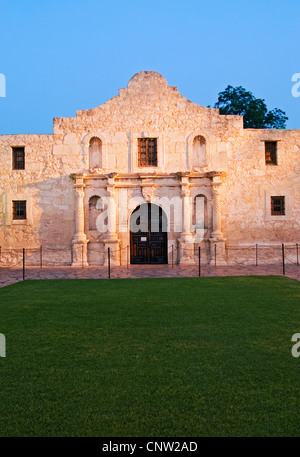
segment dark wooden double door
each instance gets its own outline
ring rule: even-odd
[[[130,228],[130,246],[131,264],[168,264],[167,251],[167,221],[166,216],[161,207],[149,203],[138,206],[131,215]]]

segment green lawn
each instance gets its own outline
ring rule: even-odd
[[[0,358],[0,436],[145,436],[149,437],[212,436],[299,436],[300,388],[300,358],[293,358],[291,354],[293,333],[300,332],[300,282],[282,277],[227,277],[221,278],[83,280],[57,280],[27,281],[0,289],[0,332],[6,336],[7,351],[6,358]]]

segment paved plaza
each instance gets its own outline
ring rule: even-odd
[[[195,265],[164,265],[129,265],[128,267],[112,266],[110,272],[110,279],[125,278],[154,278],[177,277],[199,277],[199,267]],[[105,279],[109,278],[108,266],[91,266],[83,268],[76,268],[68,266],[58,267],[47,267],[42,268],[38,267],[28,267],[25,271],[25,280],[42,279]],[[283,270],[282,265],[273,265],[247,266],[243,265],[225,266],[219,266],[205,265],[201,266],[201,277],[231,276],[264,275],[283,275]],[[0,288],[23,280],[23,272],[22,268],[0,268]],[[296,280],[300,280],[300,267],[296,265],[286,265],[285,270],[285,275]]]

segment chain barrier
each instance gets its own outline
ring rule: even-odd
[[[13,265],[9,265],[5,264],[3,267],[3,263],[1,260],[0,264],[0,267],[2,267],[6,269],[16,268],[16,266],[21,264],[23,263],[23,259],[20,260],[20,261]]]
[[[10,269],[19,268],[22,264],[25,269],[25,256],[26,258],[26,267],[41,267],[70,266],[73,262],[73,253],[71,247],[61,248],[57,247],[41,246],[34,248],[26,248],[24,254],[21,259],[12,264],[10,263],[22,254],[23,248],[8,249],[0,247],[0,269]],[[265,265],[266,254],[271,263],[282,264],[285,275],[285,261],[290,265],[299,265],[298,243],[286,245],[284,244],[259,244],[243,246],[233,245],[225,246],[225,254],[229,265],[231,265],[230,258],[232,253],[237,253],[232,264],[240,265],[247,260],[258,266],[260,257],[264,257],[263,265]],[[119,265],[128,268],[131,263],[131,254],[129,245],[115,249],[109,248],[105,248],[104,244],[98,249],[88,246],[84,253],[83,246],[78,264],[81,263],[82,269],[86,264],[87,256],[92,253],[97,255],[99,260],[103,261],[103,265],[94,265],[102,267],[109,263],[109,278],[111,268],[116,260]],[[195,263],[199,267],[198,275],[201,276],[201,265],[206,264],[205,257],[211,265],[217,266],[220,254],[215,243],[213,250],[208,253],[206,248],[201,247],[199,242],[195,247],[194,253]],[[180,250],[176,242],[174,244],[170,244],[167,249],[167,253],[168,263],[172,268],[180,262]],[[239,258],[238,251],[251,253],[251,255]],[[53,253],[54,257],[50,260],[47,254]],[[61,259],[62,254],[65,256],[65,260]],[[268,255],[265,250],[270,250]]]

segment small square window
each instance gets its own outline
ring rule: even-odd
[[[13,220],[22,220],[26,219],[26,201],[14,201],[12,202],[13,208],[12,206],[13,214]]]
[[[277,165],[277,142],[271,141],[273,142],[268,142],[270,141],[266,142],[265,143],[265,161],[266,165]]]
[[[280,216],[285,215],[285,197],[283,196],[272,196],[271,199],[271,215],[274,216]]]
[[[141,167],[151,167],[157,166],[157,138],[141,138],[139,139],[138,140],[138,165]]]
[[[25,168],[25,148],[23,147],[13,147],[12,150],[12,155],[13,169],[16,170],[24,170]]]

